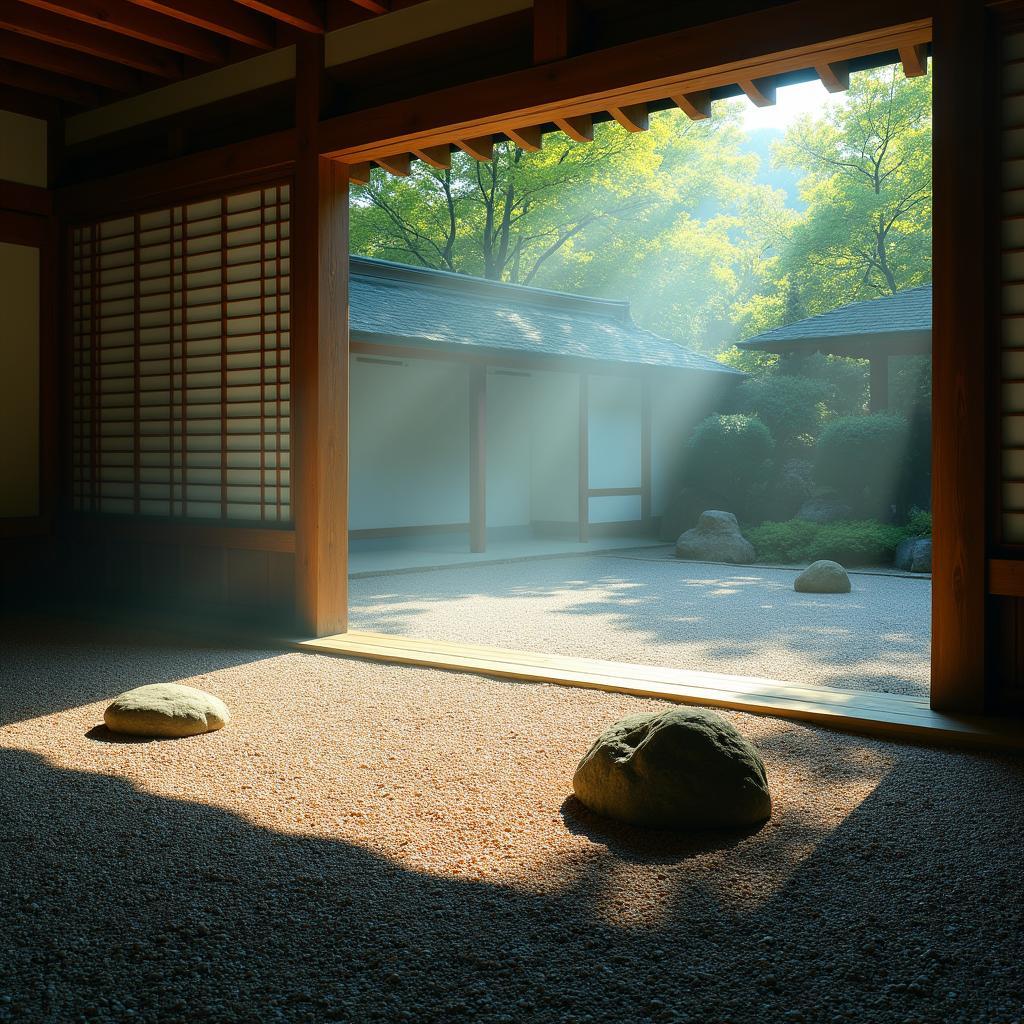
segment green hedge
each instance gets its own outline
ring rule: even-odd
[[[908,527],[891,525],[872,520],[859,520],[820,524],[797,519],[784,522],[766,522],[745,530],[744,534],[754,546],[759,561],[774,563],[807,563],[820,559],[831,559],[848,566],[879,565],[891,564],[897,544],[908,535]]]

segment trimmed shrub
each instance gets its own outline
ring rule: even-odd
[[[932,512],[914,506],[909,514],[905,529],[907,537],[916,538],[932,537]]]
[[[778,447],[791,449],[803,445],[809,446],[820,427],[829,390],[825,382],[804,377],[775,375],[745,380],[737,390],[737,405],[739,409],[755,416],[765,424]]]
[[[890,505],[898,502],[901,476],[907,449],[907,424],[901,417],[884,414],[842,417],[827,424],[818,440],[815,452],[815,478],[820,485],[833,488],[839,497],[856,510],[871,515],[884,515]]]
[[[797,519],[784,522],[767,522],[745,530],[745,534],[756,549],[758,561],[786,563],[809,563],[819,559],[831,559],[846,566],[885,565],[891,564],[897,544],[907,536],[906,528],[882,523],[875,520],[859,520],[820,524]]]
[[[740,414],[710,416],[695,427],[687,445],[684,479],[698,492],[705,494],[723,510],[732,512],[740,519],[746,518],[752,497],[766,480],[775,445],[767,428],[758,418]]]

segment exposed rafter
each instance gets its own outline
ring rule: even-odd
[[[348,167],[349,181],[354,184],[365,185],[369,184],[372,167],[372,164],[368,162],[350,165]]]
[[[0,59],[0,83],[17,89],[53,97],[83,107],[92,107],[100,102],[100,93],[96,88],[75,79],[41,70],[37,68]]]
[[[842,61],[833,63],[824,63],[816,66],[815,70],[825,88],[831,93],[837,93],[845,91],[849,88],[850,80],[848,62]]]
[[[639,132],[646,131],[649,126],[649,115],[646,103],[626,106],[610,107],[609,112],[614,119],[623,127],[630,132]]]
[[[488,162],[493,159],[494,136],[488,135],[480,137],[456,140],[455,144],[464,152],[480,162]]]
[[[276,42],[273,22],[256,13],[227,0],[127,0],[135,6],[149,10],[250,46],[263,50],[271,50]]]
[[[373,14],[382,14],[387,13],[391,10],[390,0],[350,0],[354,5]]]
[[[921,43],[916,45],[904,46],[899,48],[899,54],[906,78],[919,77],[927,74],[927,47]]]
[[[409,175],[411,170],[411,156],[407,153],[403,153],[390,156],[377,158],[375,162],[390,174],[401,177],[405,177]]]
[[[182,77],[180,58],[159,48],[41,10],[6,0],[0,6],[0,27],[28,38],[66,48],[129,67],[161,78],[173,80]]]
[[[9,60],[59,74],[124,94],[138,91],[142,84],[138,75],[127,68],[91,57],[63,47],[47,45],[37,40],[0,30],[0,58]]]
[[[320,11],[313,0],[235,0],[238,4],[283,23],[305,32],[320,33],[324,32],[324,22]]]
[[[438,169],[449,169],[451,165],[451,151],[449,146],[443,145],[444,146],[427,147],[413,150],[413,155],[425,163]]]
[[[672,101],[692,120],[703,120],[711,117],[711,100],[710,91],[706,90],[687,94],[681,93],[671,96]]]
[[[578,142],[592,142],[594,137],[593,120],[591,114],[566,117],[555,117],[552,122],[570,138]]]
[[[186,55],[207,63],[216,64],[222,63],[226,55],[226,48],[220,39],[192,26],[131,5],[124,0],[20,0],[23,4],[43,10]]]
[[[540,126],[516,128],[506,128],[502,131],[511,141],[521,149],[528,152],[535,152],[541,150],[543,143],[543,133]]]
[[[776,101],[776,87],[775,82],[769,79],[757,79],[753,80],[741,80],[737,83],[754,105],[761,107],[766,107],[774,105]]]

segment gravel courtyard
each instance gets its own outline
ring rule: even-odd
[[[797,594],[793,589],[794,571],[685,562],[667,556],[662,548],[636,552],[512,562],[353,579],[350,592],[352,628],[609,660],[760,676],[795,683],[924,695],[929,687],[931,585],[928,579],[864,573],[851,574],[853,593],[836,595]]]
[[[767,717],[723,712],[755,744],[766,764],[774,805],[771,821],[753,833],[706,833],[686,838],[611,826],[587,814],[571,797],[571,774],[594,735],[625,714],[664,709],[663,701],[300,653],[193,645],[127,630],[18,622],[0,628],[0,1021],[261,1024],[332,1021],[428,1024],[835,1024],[1010,1024],[1022,1018],[1024,767],[1020,758],[900,746]],[[110,699],[125,688],[171,678],[206,688],[227,701],[233,720],[223,731],[176,741],[115,742],[97,726]]]

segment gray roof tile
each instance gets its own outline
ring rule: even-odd
[[[736,370],[637,326],[631,318],[628,302],[612,301],[484,280],[479,278],[354,256],[350,263],[350,328],[353,339],[448,348],[462,346],[554,356],[736,374]]]

